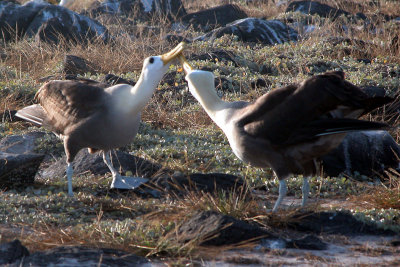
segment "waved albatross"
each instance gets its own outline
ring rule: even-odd
[[[318,163],[316,159],[338,146],[349,131],[382,129],[388,126],[384,123],[356,120],[362,115],[393,100],[389,97],[369,97],[358,87],[345,80],[343,71],[330,72],[312,77],[297,85],[291,85],[274,90],[260,97],[252,103],[240,101],[234,102],[225,102],[218,97],[214,85],[214,75],[210,72],[198,70],[193,70],[181,54],[180,59],[183,64],[190,92],[200,103],[211,118],[223,131],[227,137],[234,154],[243,161],[257,167],[270,167],[279,180],[279,195],[272,211],[277,211],[287,191],[285,179],[292,175],[303,175],[302,198],[302,207],[306,204],[309,192],[308,177],[316,175],[318,171]]]
[[[183,42],[171,51],[160,56],[152,56],[145,59],[140,76],[135,86],[120,84],[106,88],[101,84],[96,85],[92,82],[83,82],[67,80],[63,81],[55,80],[44,84],[35,95],[35,99],[40,103],[23,108],[17,112],[16,116],[51,130],[63,140],[66,155],[67,167],[66,171],[68,183],[68,194],[72,196],[72,178],[73,170],[72,163],[77,153],[84,148],[88,148],[91,154],[102,149],[104,162],[110,170],[113,178],[110,188],[134,189],[148,179],[136,177],[123,177],[116,171],[111,162],[109,155],[112,149],[123,146],[131,142],[137,133],[139,128],[141,111],[150,99],[159,82],[168,69],[171,61],[183,51]]]

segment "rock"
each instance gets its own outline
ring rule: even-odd
[[[345,235],[364,234],[381,235],[386,234],[391,235],[395,234],[392,231],[379,229],[376,224],[371,223],[363,222],[355,218],[352,214],[348,212],[338,211],[332,211],[328,212],[302,213],[293,215],[288,221],[288,226],[295,229],[299,231],[305,231],[318,234],[324,233],[329,234],[341,234]]]
[[[254,88],[266,87],[271,85],[272,84],[271,81],[261,78],[259,78],[256,80],[251,82],[251,88],[256,89]]]
[[[130,171],[133,175],[137,175],[145,177],[153,176],[162,166],[118,150],[117,149],[116,154],[112,153],[111,161],[116,170],[121,172],[122,174]],[[89,172],[95,175],[103,175],[110,172],[108,167],[105,164],[101,153],[97,153],[92,155],[86,149],[82,149],[77,155],[73,162],[74,174],[79,175]],[[64,177],[67,164],[65,156],[58,160],[46,169],[42,171],[40,175],[45,178],[58,177]]]
[[[237,63],[236,57],[234,53],[233,52],[221,49],[217,49],[219,50],[210,51],[206,53],[198,55],[193,54],[189,56],[188,57],[189,60],[196,60],[213,61],[215,62],[220,61],[225,62],[229,62],[229,61],[233,63],[235,67],[239,66]]]
[[[222,190],[229,191],[236,190],[241,190],[245,183],[242,178],[233,175],[218,173],[213,173],[203,174],[197,173],[186,176],[180,174],[169,177],[164,176],[157,179],[154,183],[157,187],[161,188],[167,191],[179,191],[180,193],[184,193],[188,191],[193,191],[214,192]]]
[[[114,249],[100,248],[90,248],[79,246],[70,246],[68,247],[59,247],[44,251],[36,252],[27,257],[17,265],[16,263],[15,266],[72,266],[105,266],[103,267],[112,266],[147,266],[150,262],[150,261],[142,257],[126,252]]]
[[[321,239],[314,235],[308,235],[303,238],[289,241],[286,242],[286,248],[306,249],[309,250],[324,250],[328,247],[326,243],[321,240]]]
[[[105,13],[118,14],[122,14],[126,16],[133,16],[137,18],[144,19],[150,19],[152,15],[157,14],[161,18],[166,18],[170,20],[186,15],[186,12],[182,3],[181,0],[106,0],[101,2],[95,1],[84,13],[94,17]]]
[[[181,20],[182,23],[191,25],[194,29],[199,30],[208,31],[220,27],[225,26],[225,25],[234,21],[248,17],[246,13],[240,9],[237,5],[228,4],[219,6],[204,10],[193,13],[188,14],[182,17]]]
[[[212,211],[201,211],[196,213],[187,220],[174,231],[170,236],[170,238],[175,240],[179,243],[184,244],[190,242],[203,246],[218,246],[235,244],[249,240],[253,240],[265,238],[275,238],[272,234],[258,226],[250,224],[246,222],[238,220],[232,217]]]
[[[16,186],[24,185],[33,183],[35,175],[45,155],[35,154],[13,154],[0,151],[0,187],[5,188]]]
[[[181,42],[189,43],[192,42],[188,39],[184,37],[179,35],[169,34],[162,38],[172,46],[175,46]]]
[[[360,88],[370,97],[374,97],[378,96],[382,97],[386,95],[386,90],[384,88],[375,86],[364,86]]]
[[[324,172],[327,176],[335,177],[342,173],[351,174],[355,172],[369,177],[373,177],[385,175],[385,171],[391,168],[395,169],[399,169],[400,148],[399,146],[387,131],[361,131],[348,133],[341,144],[335,149],[321,158]],[[358,178],[358,175],[353,178]]]
[[[11,264],[24,257],[29,256],[29,252],[27,248],[22,245],[20,241],[17,239],[11,242],[5,243],[0,244],[0,264],[2,265]]]
[[[328,5],[317,2],[311,1],[294,1],[296,2],[291,2],[287,7],[285,12],[300,12],[306,14],[315,15],[319,15],[320,17],[331,18],[336,18],[342,15],[350,15],[350,13],[346,11],[339,9],[334,8]]]
[[[92,40],[97,40],[99,39],[106,42],[110,39],[110,37],[106,28],[98,22],[83,15],[80,15],[66,8],[56,5],[48,5],[41,9],[30,24],[26,31],[26,33],[29,37],[33,37],[38,32],[40,28],[44,23],[52,18],[58,18],[63,26],[63,28],[69,28],[68,34],[74,36],[74,40],[81,43],[85,43]],[[70,40],[65,36],[63,37],[68,41]]]
[[[73,55],[65,55],[64,59],[64,63],[63,72],[66,74],[80,74],[82,75],[89,72],[93,74],[97,72],[95,66],[91,63],[80,57]]]
[[[0,111],[0,122],[10,122],[21,121],[23,120],[15,116],[16,112],[17,114],[17,110],[2,110],[4,111]]]
[[[63,41],[67,40],[70,42],[75,43],[75,44],[80,42],[82,40],[76,40],[74,33],[70,30],[70,28],[62,24],[59,18],[52,18],[42,24],[38,30],[38,31],[35,36],[35,41],[41,43],[39,42],[43,42],[51,44],[56,45]],[[62,38],[62,40],[59,39]]]
[[[23,135],[11,135],[7,136],[0,140],[0,151],[3,152],[14,154],[26,154],[35,153],[35,149],[37,145],[36,143],[38,139],[43,137],[47,134],[44,132],[38,131],[34,131]]]
[[[239,40],[246,42],[257,42],[262,43],[266,45],[271,45],[278,44],[290,41],[296,41],[298,37],[297,32],[282,22],[277,20],[265,20],[254,18],[248,18],[244,19],[238,20],[224,27],[218,28],[204,35],[198,37],[193,40],[214,40],[224,35],[224,34],[233,35]]]
[[[99,23],[87,17],[74,12],[61,6],[49,4],[43,1],[30,1],[22,5],[17,4],[6,1],[0,2],[0,29],[6,41],[12,40],[16,37],[21,37],[26,35],[29,37],[34,37],[38,40],[50,42],[51,43],[55,41],[55,32],[61,31],[60,34],[65,33],[64,39],[71,42],[71,36],[76,41],[84,43],[91,40],[99,38],[106,42],[109,38],[107,29]],[[41,29],[41,33],[36,37],[35,35],[38,33],[41,26],[52,18],[59,19],[59,25],[55,19]],[[45,33],[51,37],[47,39]]]
[[[137,83],[131,80],[127,80],[121,77],[111,74],[107,74],[105,77],[103,82],[107,83],[111,85],[122,84],[129,84],[129,85],[133,86]]]

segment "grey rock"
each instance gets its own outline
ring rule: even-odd
[[[194,242],[203,246],[218,246],[235,244],[243,241],[270,238],[275,238],[275,236],[259,226],[250,224],[246,222],[238,220],[230,216],[225,215],[212,211],[200,211],[202,212],[197,212],[190,218],[181,225],[178,228],[171,236],[171,239],[175,240],[179,243],[183,243]]]
[[[29,256],[29,252],[27,248],[22,245],[20,241],[16,239],[17,240],[11,241],[13,242],[4,243],[0,244],[0,263],[1,265],[6,264],[11,264],[24,257]]]
[[[362,131],[358,132],[348,133],[341,144],[335,149],[321,158],[325,175],[335,177],[342,173],[351,174],[355,172],[369,177],[373,177],[385,175],[385,171],[391,168],[394,169],[399,169],[400,148],[399,146],[387,131]]]
[[[323,250],[327,249],[328,245],[315,235],[308,235],[304,237],[303,238],[291,240],[286,242],[286,248],[304,249],[311,250]]]
[[[225,25],[234,21],[248,17],[246,13],[240,9],[237,5],[228,4],[226,5],[218,6],[216,7],[188,14],[182,17],[181,20],[182,23],[190,25],[198,30],[208,31],[220,27],[225,26]]]
[[[38,30],[35,36],[35,42],[43,42],[51,44],[56,45],[60,43],[64,40],[64,41],[68,40],[68,42],[77,43],[81,42],[83,40],[77,40],[75,35],[70,28],[62,24],[59,18],[52,18],[43,23]]]
[[[186,12],[182,3],[181,0],[107,0],[103,1],[95,1],[84,13],[95,17],[104,14],[122,14],[126,16],[134,16],[141,19],[147,19],[151,18],[151,15],[156,14],[163,18],[172,19],[186,15]]]
[[[35,154],[13,154],[0,151],[0,186],[3,188],[11,188],[9,187],[24,185],[33,183],[35,175],[45,155]]]
[[[297,32],[282,22],[277,20],[265,20],[254,18],[247,18],[238,20],[224,27],[219,28],[212,31],[204,35],[198,37],[193,40],[213,40],[222,36],[225,34],[234,35],[240,40],[246,42],[257,42],[262,43],[266,45],[271,45],[278,44],[290,41],[296,41],[298,37]]]
[[[10,266],[59,266],[72,267],[79,266],[83,267],[100,266],[104,267],[113,266],[143,266],[149,264],[151,267],[149,260],[139,256],[123,251],[112,249],[90,248],[78,246],[73,246],[69,247],[59,247],[44,251],[36,252],[27,257],[24,258],[23,261],[17,262]]]
[[[97,72],[97,67],[93,65],[93,64],[82,58],[74,55],[67,55],[64,57],[63,68],[63,72],[66,74],[82,74],[82,75],[89,72],[93,74]]]
[[[288,6],[286,10],[286,12],[300,12],[306,14],[314,15],[318,15],[321,17],[327,17],[336,18],[342,15],[350,15],[350,13],[346,11],[339,9],[334,8],[328,5],[313,1],[294,1],[296,2],[291,2]]]
[[[55,5],[45,5],[37,14],[26,30],[26,34],[30,37],[34,37],[41,27],[44,23],[52,18],[58,18],[63,26],[69,29],[69,34],[71,33],[75,36],[75,40],[83,43],[90,40],[100,39],[104,41],[108,41],[110,37],[108,33],[107,29],[98,22],[83,15],[80,15],[68,9],[61,6]]]
[[[36,150],[37,145],[36,143],[38,139],[43,137],[47,134],[44,132],[38,131],[34,131],[23,135],[13,135],[7,136],[0,140],[0,151],[3,152],[14,154],[26,154],[35,153],[35,148]]]
[[[124,173],[129,171],[138,176],[149,177],[156,173],[162,166],[118,150],[114,154],[113,152],[111,159],[113,165],[117,171]],[[89,172],[95,175],[102,175],[110,172],[108,167],[105,164],[101,153],[91,154],[86,149],[82,149],[77,155],[73,162],[74,174],[79,175],[84,174]],[[41,172],[40,175],[45,178],[62,177],[65,175],[66,166],[66,159],[65,156],[60,159]]]

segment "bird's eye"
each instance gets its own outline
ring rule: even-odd
[[[150,57],[149,62],[149,63],[153,64],[151,63],[154,63],[154,58],[152,57]]]

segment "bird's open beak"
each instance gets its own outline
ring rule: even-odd
[[[184,42],[180,42],[175,48],[168,52],[162,55],[161,56],[161,60],[163,61],[164,65],[167,65],[170,61],[174,59],[182,53],[184,49],[185,45],[185,43]]]
[[[180,61],[183,66],[183,68],[186,74],[187,74],[194,70],[193,69],[192,67],[187,61],[183,54],[184,53],[182,53],[178,55],[178,57]]]

